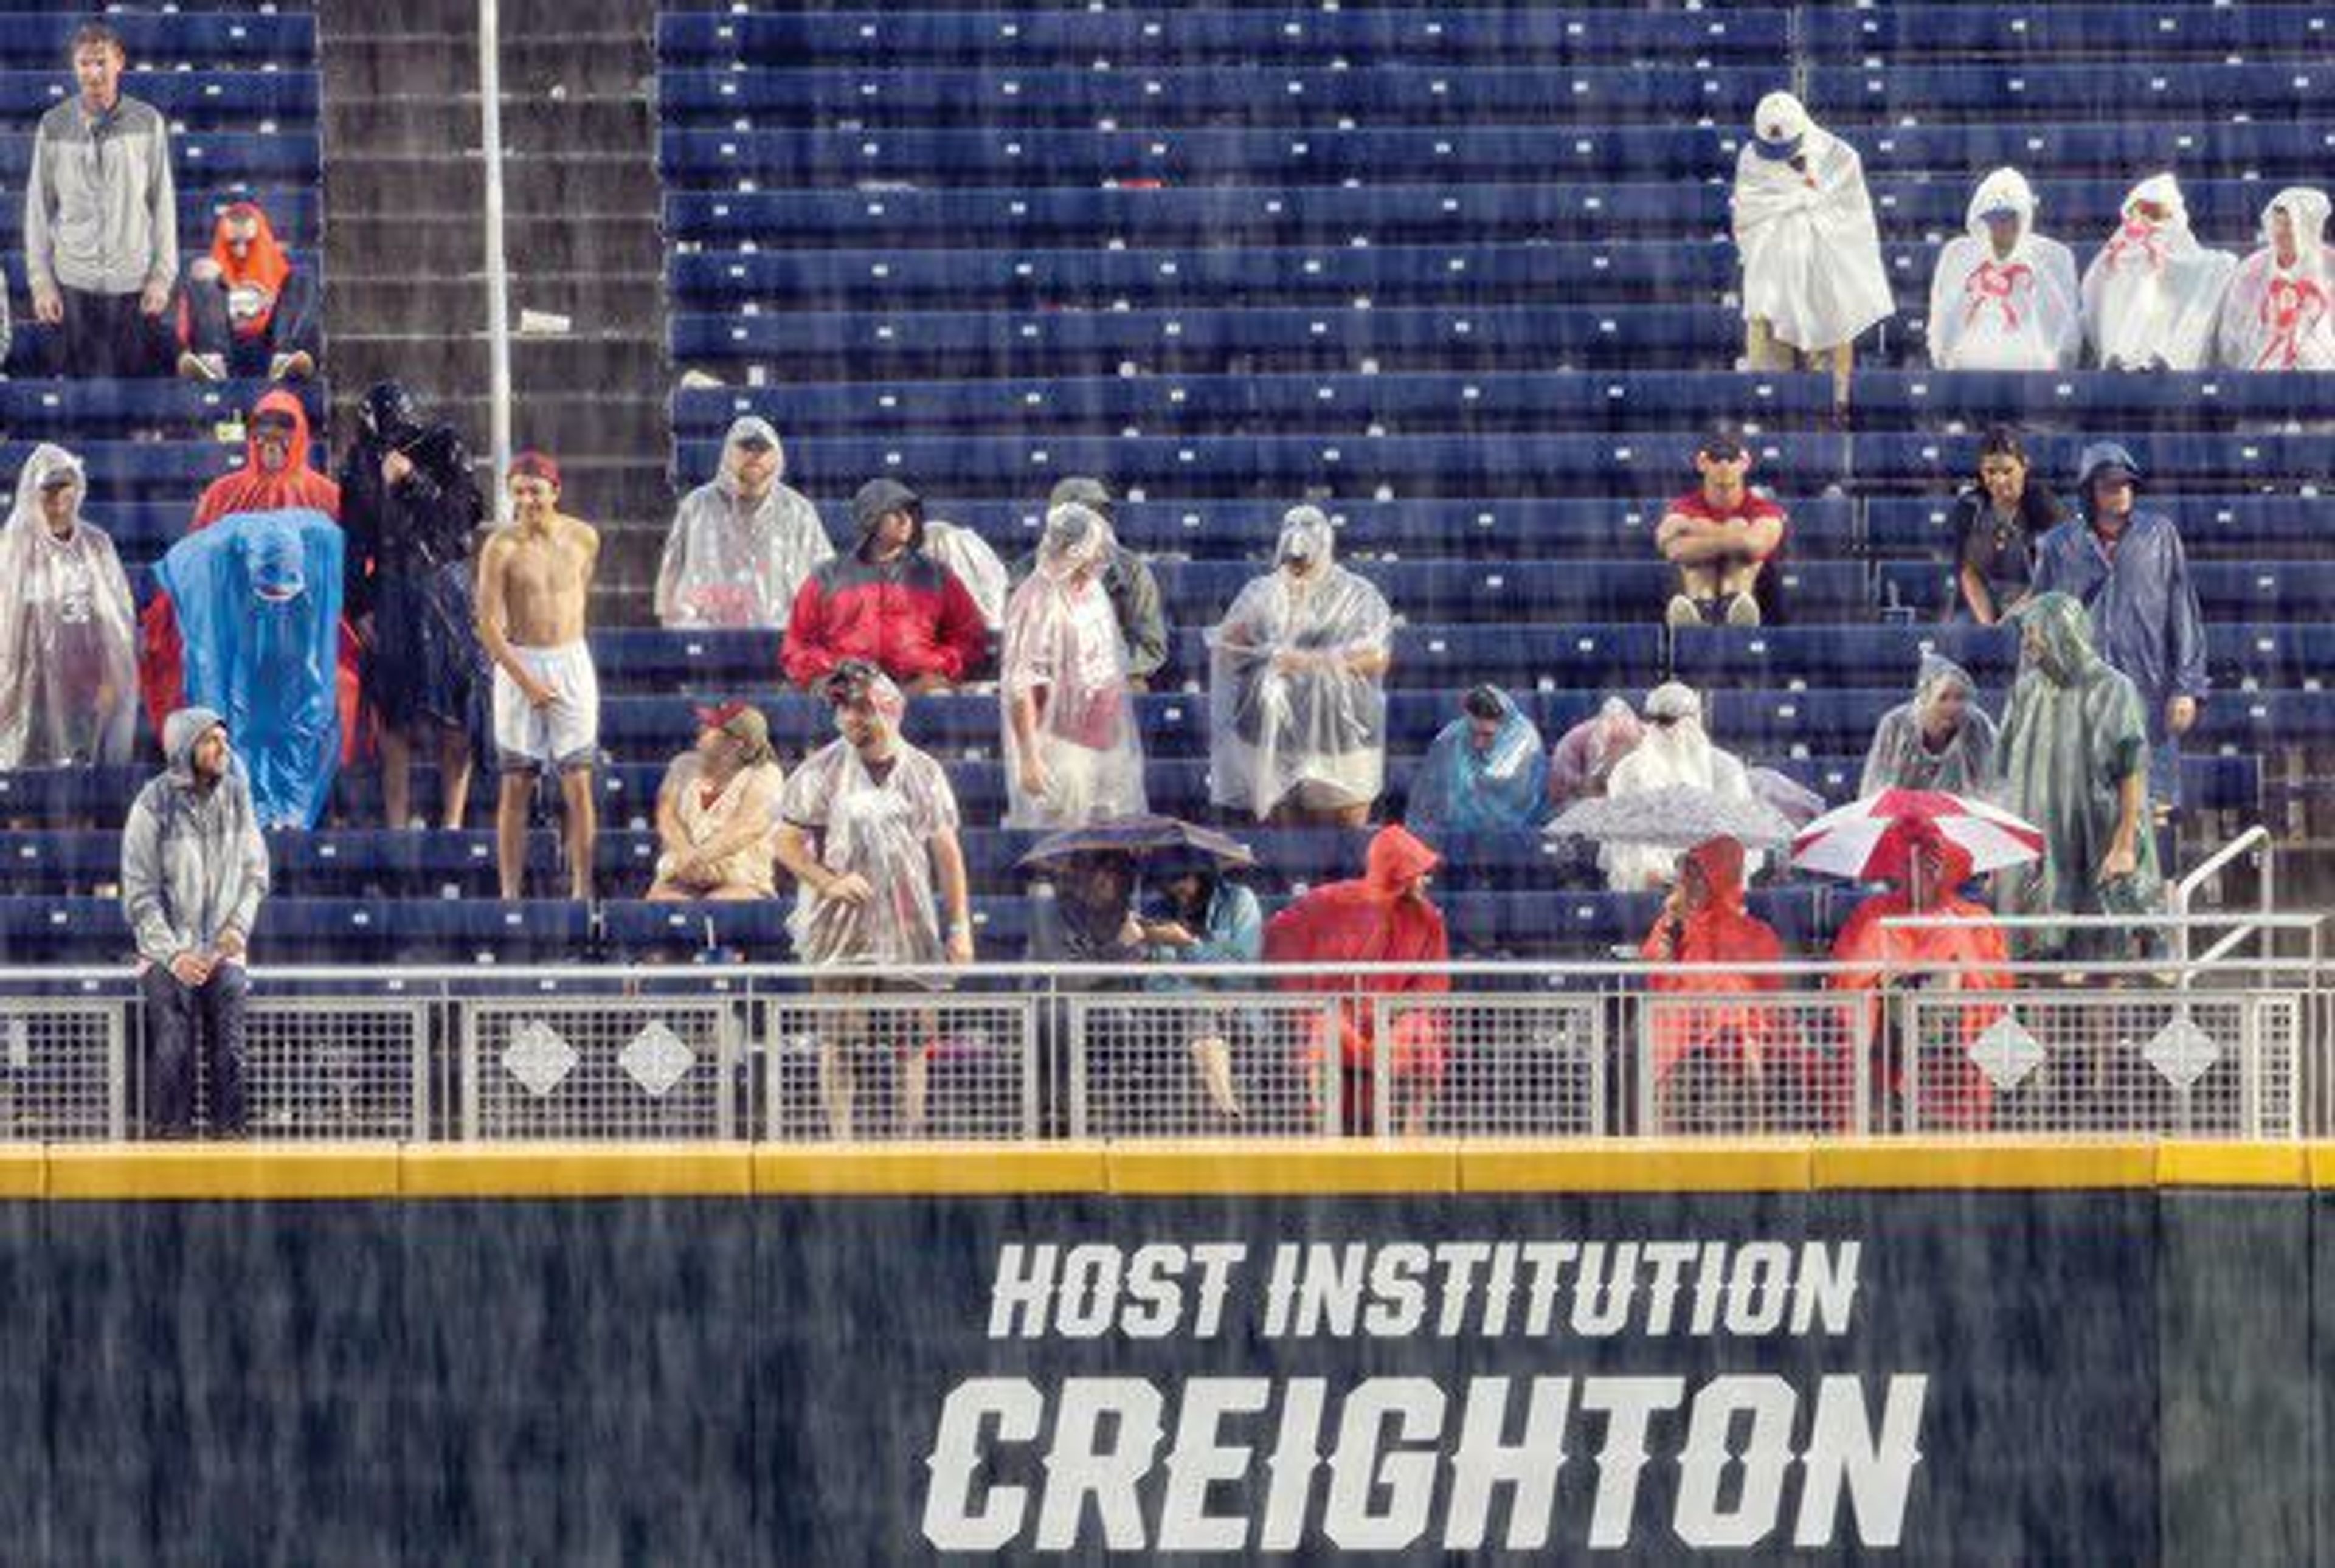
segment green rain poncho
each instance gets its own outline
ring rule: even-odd
[[[2119,818],[2119,784],[2136,773],[2146,777],[2149,751],[2142,702],[2132,682],[2108,666],[2093,646],[2089,617],[2079,602],[2061,593],[2045,593],[2030,601],[2015,616],[2024,639],[2020,671],[2001,733],[2001,804],[2042,829],[2048,848],[2041,862],[2006,870],[1998,880],[1999,903],[2007,915],[2144,915],[2155,911],[2161,881],[2146,801],[2135,841],[2137,868],[2133,876],[2105,886],[2098,878]],[[2034,958],[2116,955],[2106,933],[2019,932],[2020,955]]]

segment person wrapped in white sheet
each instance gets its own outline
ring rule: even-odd
[[[1061,828],[1145,811],[1144,760],[1119,622],[1102,579],[1116,547],[1109,525],[1093,509],[1074,503],[1050,512],[1033,572],[1014,590],[1006,611],[1001,666],[1009,828]]]
[[[0,531],[0,769],[124,764],[130,760],[136,738],[139,694],[134,615],[130,586],[111,538],[81,517],[88,484],[80,460],[61,447],[44,443],[33,449],[18,476],[14,508]]]
[[[1383,680],[1390,664],[1393,615],[1376,586],[1334,562],[1332,525],[1320,508],[1302,505],[1284,517],[1273,572],[1246,584],[1219,625],[1210,631],[1211,799],[1219,807],[1313,825],[1361,827],[1384,783],[1386,723]]]
[[[2084,274],[2080,291],[2086,335],[2095,359],[2104,369],[2195,371],[2208,364],[2223,302],[2237,264],[2230,254],[2204,248],[2192,233],[2185,199],[2173,175],[2161,172],[2134,187],[2122,204],[2119,225]]]
[[[2314,188],[2291,188],[2281,191],[2264,211],[2262,225],[2263,245],[2243,261],[2226,295],[2219,325],[2219,362],[2244,371],[2335,371],[2335,312],[2330,312],[2330,266],[2323,232],[2330,215],[2330,197]]]
[[[1739,155],[1731,203],[1733,235],[1744,266],[1740,305],[1747,322],[1747,358],[1752,370],[1785,370],[1829,368],[1835,375],[1836,396],[1845,402],[1855,337],[1894,313],[1894,297],[1883,266],[1876,224],[1858,152],[1815,123],[1797,98],[1778,92],[1762,98],[1754,113],[1754,136]]]
[[[1965,234],[1948,242],[1941,252],[1932,284],[1927,326],[1932,362],[1940,370],[2049,371],[2071,369],[2079,362],[2082,347],[2082,320],[2077,269],[2069,247],[2035,231],[2036,198],[2027,179],[2017,170],[2003,167],[1982,179],[1969,203]]]
[[[1644,706],[1644,737],[1613,767],[1605,789],[1609,799],[1678,786],[1695,787],[1725,799],[1748,801],[1755,798],[1745,765],[1736,756],[1714,745],[1703,727],[1701,701],[1692,689],[1673,681],[1652,689]],[[1681,852],[1645,844],[1615,843],[1603,846],[1599,859],[1612,890],[1628,892],[1666,887],[1675,880]],[[1747,859],[1746,878],[1758,871],[1759,857]]]

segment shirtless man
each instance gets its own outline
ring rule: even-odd
[[[590,898],[596,821],[591,774],[597,749],[598,689],[586,639],[586,601],[600,545],[594,528],[558,510],[559,472],[551,459],[531,450],[516,457],[509,470],[514,521],[493,533],[480,556],[478,602],[479,635],[494,665],[494,732],[501,777],[498,810],[498,861],[502,897],[515,901],[524,895],[527,833],[532,793],[540,769],[556,769],[561,780],[571,898]]]

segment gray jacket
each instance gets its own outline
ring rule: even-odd
[[[163,729],[169,769],[142,788],[129,814],[122,842],[121,901],[141,959],[160,965],[186,952],[208,952],[227,929],[249,936],[268,884],[267,857],[247,782],[237,768],[206,793],[196,789],[191,758],[197,740],[223,721],[210,710],[190,707],[170,714]]]
[[[28,177],[23,233],[28,286],[51,284],[82,292],[117,295],[140,293],[149,283],[175,284],[179,269],[178,222],[166,121],[151,105],[123,93],[108,114],[91,119],[77,95],[49,109],[38,124]]]

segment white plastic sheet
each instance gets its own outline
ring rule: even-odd
[[[1051,512],[1033,572],[1011,595],[1003,630],[1001,682],[1009,828],[1060,828],[1146,811],[1144,763],[1120,629],[1102,576],[1117,547],[1109,526],[1097,512],[1075,504]],[[1023,779],[1028,767],[1017,740],[1012,711],[1023,701],[1034,706],[1034,760],[1042,782],[1034,791]]]
[[[2035,231],[2036,198],[2023,174],[2007,168],[1995,169],[1980,183],[1968,207],[1965,235],[1949,241],[1941,252],[1931,290],[1927,327],[1933,363],[1943,370],[2050,371],[2073,368],[2082,350],[2082,320],[2077,269],[2069,247]],[[2018,233],[2007,254],[1998,252],[1986,216],[2003,209],[2017,215]]]
[[[1844,345],[1894,312],[1894,299],[1881,257],[1878,232],[1857,151],[1815,123],[1790,94],[1774,93],[1762,100],[1755,115],[1753,140],[1739,152],[1732,200],[1733,232],[1743,266],[1742,310],[1747,319],[1766,319],[1778,341],[1807,352]]]
[[[985,624],[993,633],[1003,627],[1011,578],[1006,566],[987,542],[967,527],[935,518],[925,523],[925,554],[953,572],[974,600]]]
[[[654,594],[654,613],[665,627],[784,627],[801,582],[836,553],[811,501],[783,483],[784,455],[777,432],[767,421],[748,415],[734,421],[725,438],[721,472],[683,499],[664,548]],[[780,457],[770,489],[758,500],[746,499],[735,475],[741,443],[752,438],[769,442]]]
[[[0,769],[128,762],[134,744],[139,699],[133,608],[128,582],[109,537],[80,518],[88,486],[79,460],[63,448],[44,443],[34,450],[18,476],[14,507],[0,535]],[[44,485],[54,476],[70,476],[73,527],[61,537],[44,518]]]
[[[1605,792],[1609,799],[1679,785],[1696,787],[1729,800],[1750,802],[1756,799],[1741,760],[1713,744],[1702,726],[1700,701],[1690,688],[1672,682],[1649,693],[1644,737],[1612,770]],[[1679,851],[1643,845],[1610,844],[1601,850],[1599,860],[1612,889],[1634,892],[1667,884],[1674,877]],[[1757,870],[1758,857],[1753,857],[1746,876]]]
[[[2122,206],[2120,225],[2084,274],[2081,290],[2087,340],[2102,367],[2138,370],[2156,364],[2178,372],[2203,369],[2209,362],[2223,302],[2237,264],[2234,256],[2203,247],[2192,233],[2185,199],[2173,175],[2159,173],[2132,189]]]
[[[2219,332],[2221,363],[2237,369],[2275,371],[2335,371],[2335,312],[2330,312],[2330,289],[2335,289],[2335,274],[2323,240],[2330,198],[2316,189],[2291,188],[2282,191],[2262,212],[2262,246],[2242,262],[2225,299]],[[2285,259],[2282,259],[2278,229],[2282,218],[2290,226]]]

